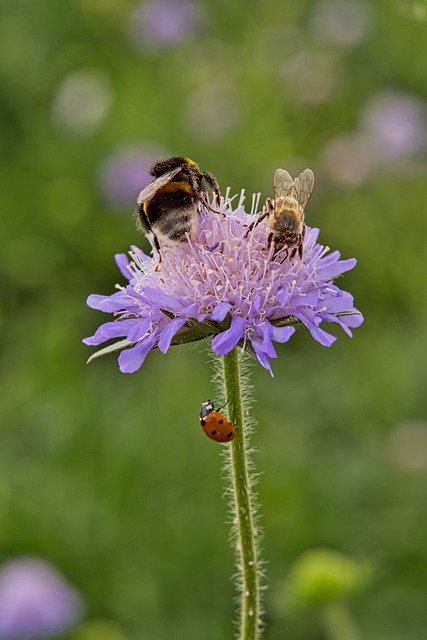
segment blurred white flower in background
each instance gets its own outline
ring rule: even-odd
[[[356,45],[363,41],[369,32],[372,22],[372,12],[370,7],[363,2],[359,2],[355,0],[325,0],[317,5],[313,12],[311,20],[311,27],[315,35],[320,37],[329,43],[341,47],[351,47]]]
[[[77,134],[85,135],[93,133],[100,128],[109,112],[113,102],[113,92],[111,84],[106,74],[96,70],[82,69],[69,74],[58,87],[53,100],[52,109],[53,118],[56,124],[64,129]]]
[[[282,69],[281,74],[282,79],[288,91],[288,97],[302,103],[309,104],[319,104],[325,102],[329,97],[335,85],[338,75],[337,62],[334,56],[329,53],[316,51],[302,50],[287,59]]]
[[[240,121],[240,113],[232,87],[226,82],[214,82],[200,87],[189,96],[184,112],[184,119],[187,129],[198,138],[204,140],[211,140],[223,137],[229,133],[235,126],[238,120]]]
[[[331,181],[344,186],[355,187],[361,186],[367,182],[378,165],[380,161],[380,155],[378,150],[372,137],[358,132],[340,135],[334,138],[328,143],[321,154],[320,161],[323,170]]]

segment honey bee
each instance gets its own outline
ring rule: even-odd
[[[246,235],[267,216],[267,225],[270,230],[268,237],[268,249],[272,243],[274,247],[273,258],[282,248],[286,249],[284,260],[288,257],[293,258],[297,252],[302,259],[303,253],[303,242],[306,228],[304,221],[305,208],[311,196],[314,186],[314,175],[312,170],[307,168],[294,180],[287,171],[279,168],[275,171],[273,183],[274,200],[267,198],[263,211],[259,216],[249,227]]]
[[[154,245],[160,255],[160,247],[159,240],[165,243],[174,244],[185,241],[187,233],[191,237],[195,232],[197,225],[197,202],[202,200],[202,180],[206,181],[216,194],[217,202],[221,198],[218,184],[214,176],[207,172],[202,173],[196,163],[189,158],[178,156],[174,156],[157,162],[148,170],[154,179],[146,188],[141,191],[137,199],[137,208],[136,215],[140,226],[145,233],[152,233]]]

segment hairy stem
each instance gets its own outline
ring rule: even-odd
[[[237,347],[222,358],[225,393],[229,419],[236,428],[237,436],[226,449],[226,467],[229,472],[230,486],[228,490],[233,516],[233,540],[235,541],[237,568],[237,582],[239,590],[240,604],[238,627],[239,631],[238,640],[258,640],[261,636],[260,613],[260,567],[259,548],[257,542],[257,529],[256,498],[253,490],[254,476],[252,470],[251,451],[249,447],[250,426],[243,423],[246,417],[245,396],[248,392],[247,388],[242,388],[242,374],[241,359],[243,355],[241,349]]]

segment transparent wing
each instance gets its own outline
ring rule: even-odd
[[[285,197],[291,194],[294,188],[294,181],[290,174],[285,170],[280,168],[275,171],[273,180],[273,184],[274,198],[277,199],[281,197]]]
[[[154,196],[157,191],[167,184],[181,171],[181,167],[177,167],[159,177],[142,190],[139,194],[137,200],[137,204],[141,205],[147,200]]]
[[[295,195],[303,210],[307,204],[312,194],[314,187],[314,174],[312,170],[307,168],[294,180],[294,185]]]

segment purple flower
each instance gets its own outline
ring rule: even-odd
[[[138,194],[152,179],[148,172],[149,168],[160,156],[165,155],[165,150],[149,143],[135,144],[121,145],[111,153],[100,167],[98,180],[99,190],[103,199],[111,206],[132,206]]]
[[[160,265],[158,256],[149,257],[136,247],[131,247],[130,260],[123,254],[116,256],[117,267],[130,282],[111,296],[91,295],[88,299],[88,306],[115,315],[115,320],[102,325],[93,336],[84,340],[87,345],[97,345],[114,338],[124,338],[117,349],[113,344],[101,353],[122,349],[119,358],[120,371],[130,373],[139,369],[150,350],[156,347],[165,354],[170,345],[212,336],[212,349],[216,355],[225,355],[238,344],[254,355],[262,365],[271,372],[270,359],[277,357],[273,342],[286,343],[294,332],[296,323],[304,325],[323,346],[329,346],[337,339],[320,326],[322,322],[337,322],[349,336],[351,329],[360,325],[363,319],[354,307],[352,296],[335,285],[334,279],[356,265],[356,259],[342,260],[338,251],[331,252],[317,242],[319,230],[307,227],[303,258],[286,259],[283,250],[272,259],[272,251],[268,251],[266,221],[261,222],[247,235],[247,228],[256,216],[245,213],[243,192],[234,209],[234,198],[225,197],[217,213],[199,204],[199,228],[195,237],[175,246],[162,245]]]
[[[3,565],[0,571],[0,640],[9,640],[18,638],[27,640],[40,637],[47,637],[58,634],[75,625],[80,619],[82,612],[82,604],[78,595],[64,580],[56,570],[43,561],[33,558],[27,558],[11,561]]]
[[[154,0],[137,6],[130,16],[127,29],[128,37],[135,47],[142,50],[160,50],[190,38],[199,31],[204,22],[205,16],[202,6],[190,0]]]
[[[377,94],[366,106],[362,115],[361,127],[370,137],[374,138],[376,144],[380,149],[385,160],[394,160],[418,154],[424,151],[427,146],[427,129],[425,104],[417,96],[401,91],[385,91]]]

